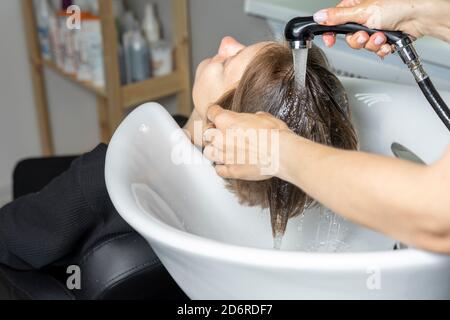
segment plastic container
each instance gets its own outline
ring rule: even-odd
[[[63,63],[63,56],[61,50],[60,34],[58,18],[55,14],[52,14],[49,18],[49,34],[50,38],[51,54],[53,61],[58,65],[62,65]]]
[[[153,76],[156,77],[165,76],[171,74],[173,70],[173,47],[169,42],[165,41],[160,41],[152,45],[151,49],[151,53]]]
[[[59,34],[61,57],[63,58],[56,61],[59,67],[67,73],[72,74],[76,74],[77,70],[76,59],[76,51],[75,47],[76,35],[76,29],[71,29],[67,27],[67,19],[71,16],[65,11],[60,11],[58,14]]]
[[[105,83],[103,52],[102,32],[101,28],[100,17],[88,13],[82,13],[82,26],[79,41],[79,58],[80,64],[78,70],[78,79],[84,81],[91,81],[96,87],[104,87]]]
[[[34,6],[36,13],[36,18],[40,48],[43,59],[50,60],[52,59],[50,37],[50,29],[49,24],[50,18],[54,13],[51,8],[47,0],[34,0]]]

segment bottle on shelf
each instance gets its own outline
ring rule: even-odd
[[[171,74],[173,71],[173,50],[172,46],[170,42],[162,40],[154,44],[151,48],[151,53],[153,76],[156,77],[165,76]]]
[[[76,46],[75,42],[76,38],[76,34],[78,30],[69,28],[67,26],[67,21],[70,17],[70,14],[65,10],[60,10],[57,15],[58,19],[59,33],[60,49],[61,55],[60,59],[56,61],[59,68],[61,68],[65,72],[72,75],[75,75],[77,71],[76,60]]]
[[[61,40],[59,28],[59,21],[57,16],[55,12],[53,12],[50,16],[48,21],[49,27],[49,32],[51,52],[51,59],[47,59],[52,61],[54,62],[58,65],[62,65],[63,57],[61,49]]]
[[[34,0],[34,6],[36,14],[36,18],[40,48],[43,59],[50,60],[52,59],[50,39],[50,24],[49,26],[50,17],[54,14],[47,0]]]
[[[122,34],[123,36],[122,18],[125,14],[125,8],[124,4],[122,0],[113,0],[112,5],[113,3],[113,11],[115,19],[115,23],[117,32],[117,38],[118,44],[117,48],[118,52],[119,67],[121,84],[123,85],[127,84],[127,74],[126,67],[125,52],[123,44],[123,39]]]
[[[156,5],[150,3],[146,5],[144,18],[142,24],[142,29],[150,46],[160,41],[161,39],[161,29],[160,24],[157,17],[156,10]]]
[[[99,17],[89,12],[83,12],[81,16],[81,21],[82,27],[79,31],[77,41],[76,40],[78,51],[78,59],[79,63],[77,71],[77,76],[79,80],[92,82],[95,87],[104,87],[105,83],[103,53],[103,43],[101,26],[101,22]]]
[[[156,4],[147,4],[144,17],[142,24],[142,28],[145,34],[150,50],[150,55],[152,72],[152,76],[156,77],[170,74],[173,69],[173,53],[172,47],[168,41],[162,41],[162,29],[157,14]]]
[[[129,48],[130,48],[130,43],[133,32],[135,27],[137,23],[132,12],[130,11],[126,11],[121,20],[122,32],[122,41],[123,51],[125,66],[125,83],[128,84],[132,82],[131,67],[131,56]]]
[[[145,80],[149,78],[151,74],[150,57],[150,53],[149,48],[147,42],[139,29],[136,28],[130,33],[129,38],[128,47],[125,48],[129,55],[131,71],[130,69],[131,82],[137,82]]]

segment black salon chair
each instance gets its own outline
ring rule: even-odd
[[[0,265],[0,300],[189,300],[171,277],[148,244],[139,234],[134,232],[126,234],[113,235],[96,243],[90,251],[80,258],[77,264],[82,272],[80,290],[68,290],[67,281],[70,275],[66,273],[67,270],[50,269],[29,272],[15,271]],[[61,158],[32,159],[23,161],[18,164],[14,173],[14,198],[39,191],[55,177],[67,170],[75,157],[59,157]],[[179,123],[184,119],[177,119]]]

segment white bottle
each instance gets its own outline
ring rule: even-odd
[[[49,23],[51,15],[53,14],[47,0],[42,0],[38,1],[34,0],[34,7],[36,11],[36,16],[38,32],[39,41],[41,50],[42,57],[47,60],[51,60],[52,58],[51,52]]]
[[[142,24],[142,28],[145,34],[147,40],[150,46],[155,43],[159,42],[161,39],[161,28],[158,20],[156,14],[156,9],[155,4],[147,4],[145,11],[145,15]]]
[[[146,7],[144,19],[142,25],[146,38],[149,44],[151,60],[151,64],[152,76],[156,77],[169,75],[173,70],[173,52],[172,47],[168,41],[163,41],[161,36],[162,32],[161,25],[158,19],[156,11],[156,4],[148,4]]]

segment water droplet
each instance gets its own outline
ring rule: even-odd
[[[144,124],[143,124],[139,127],[139,131],[142,133],[146,133],[149,132],[150,128],[148,125]]]

